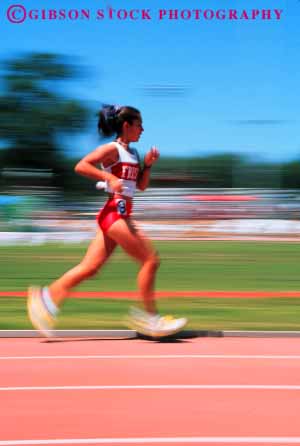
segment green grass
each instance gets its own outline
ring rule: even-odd
[[[157,290],[184,290],[257,291],[300,290],[300,245],[285,243],[220,242],[157,242],[156,246],[161,256],[162,261],[157,280]],[[163,312],[187,316],[189,320],[189,328],[205,329],[300,330],[300,299],[197,299],[177,298],[159,301],[159,309]],[[82,244],[74,245],[50,244],[41,246],[13,247],[0,247],[0,291],[23,291],[31,284],[47,284],[80,261],[87,247]],[[122,300],[72,299],[66,301],[59,322],[58,328],[126,328],[124,320],[131,302]],[[77,287],[76,291],[126,291],[136,290],[135,278],[138,269],[136,264],[118,250],[109,262],[98,275]],[[26,315],[25,300],[21,298],[0,298],[0,329],[31,328]]]

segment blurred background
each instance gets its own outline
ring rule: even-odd
[[[80,157],[78,149],[73,155],[71,144],[83,135],[93,133],[96,141],[96,130],[97,110],[94,103],[77,99],[70,94],[65,94],[69,89],[69,84],[86,76],[86,69],[63,56],[51,53],[26,53],[2,61],[0,108],[0,243],[5,244],[25,241],[40,242],[51,240],[78,241],[90,239],[96,229],[95,216],[106,199],[105,193],[96,190],[94,183],[74,173],[74,166]],[[137,193],[134,209],[134,217],[153,238],[178,239],[217,238],[255,236],[296,237],[300,234],[299,212],[300,208],[300,165],[298,159],[280,160],[258,160],[246,154],[230,152],[197,155],[192,151],[184,150],[176,156],[165,155],[162,148],[162,157],[152,170],[151,187],[144,193]],[[146,89],[146,95],[178,95],[178,89],[156,89]]]
[[[124,0],[113,0],[109,6],[86,0],[84,6],[72,4],[67,0],[36,1],[25,0],[12,8],[11,2],[3,0],[0,7],[2,38],[0,52],[0,325],[1,329],[30,328],[24,298],[28,285],[49,284],[81,259],[96,230],[95,215],[106,199],[105,192],[96,190],[94,182],[74,174],[74,167],[80,158],[104,142],[97,133],[97,113],[104,103],[134,106],[141,110],[145,130],[136,148],[142,157],[153,144],[159,148],[162,157],[152,170],[151,187],[143,193],[137,192],[134,203],[134,217],[156,245],[162,260],[157,280],[157,290],[169,292],[170,299],[161,299],[158,304],[162,312],[188,316],[190,328],[225,329],[299,329],[299,299],[288,299],[288,291],[298,294],[300,253],[297,242],[300,237],[300,147],[298,118],[299,104],[299,3],[293,0],[276,5],[270,0],[258,0],[254,7],[261,12],[255,20],[228,20],[228,10],[233,7],[240,18],[245,10],[251,18],[252,5],[245,0],[238,3],[213,0],[201,2],[201,9],[225,11],[225,20],[183,19],[158,18],[159,9],[182,11],[181,0],[133,0],[125,4]],[[61,328],[119,328],[130,304],[130,299],[105,299],[112,294],[136,291],[137,265],[118,249],[106,269],[77,288],[84,298],[69,299],[59,322]],[[108,6],[120,11],[149,9],[151,20],[108,19]],[[234,292],[255,292],[256,298],[235,299]],[[186,291],[208,291],[207,297],[191,299]],[[213,299],[209,291],[227,292],[232,298]],[[184,9],[191,10],[200,7],[194,0],[185,0]],[[89,293],[104,294],[104,299],[88,299]],[[98,8],[103,8],[105,19],[96,20]],[[262,19],[262,10],[270,10],[270,19]],[[281,9],[280,19],[276,19],[274,8]],[[172,298],[173,290],[180,293],[180,299]],[[273,298],[263,298],[265,292],[272,293]],[[8,19],[8,10],[13,11],[12,19]]]
[[[78,160],[103,142],[97,133],[97,113],[104,103],[136,106],[141,110],[145,131],[136,147],[142,156],[154,144],[160,149],[161,157],[152,173],[151,187],[143,194],[137,194],[134,209],[135,216],[153,237],[184,238],[273,235],[298,237],[299,229],[300,145],[298,127],[299,59],[298,55],[299,39],[298,32],[299,4],[292,2],[276,6],[269,0],[258,0],[254,8],[260,13],[250,21],[252,7],[246,0],[230,4],[214,0],[201,4],[201,11],[209,10],[208,20],[202,12],[198,18],[192,12],[197,6],[194,0],[187,0],[183,8],[180,0],[169,2],[162,0],[141,1],[134,0],[128,5],[122,0],[114,0],[112,4],[97,5],[91,0],[87,0],[84,5],[72,5],[66,0],[43,1],[38,6],[34,0],[25,0],[16,6],[5,0],[0,5],[4,39],[0,51],[0,243],[7,243],[14,238],[35,240],[62,239],[90,239],[95,229],[95,215],[105,200],[105,194],[96,190],[93,182],[74,174],[74,166]],[[237,19],[229,19],[229,12],[234,8]],[[143,18],[142,9],[148,10],[148,19]],[[222,20],[217,19],[217,11],[222,11]],[[262,13],[269,10],[268,19]],[[135,19],[129,18],[133,9]]]

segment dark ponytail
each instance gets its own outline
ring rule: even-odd
[[[98,131],[104,136],[110,136],[114,134],[118,136],[122,133],[123,123],[127,122],[132,125],[134,119],[141,119],[141,115],[139,111],[135,108],[128,106],[104,105],[100,111],[98,115],[99,116],[98,123]]]

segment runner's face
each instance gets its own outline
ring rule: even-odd
[[[128,139],[132,142],[137,142],[139,139],[143,131],[142,120],[140,119],[136,119],[131,122],[133,123],[128,125]]]

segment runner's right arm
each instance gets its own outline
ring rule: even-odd
[[[108,165],[115,163],[117,161],[118,153],[116,148],[111,144],[106,144],[100,146],[80,160],[75,167],[75,172],[83,176],[93,179],[97,181],[104,181],[109,183],[111,188],[116,192],[122,192],[122,183],[117,177],[110,173],[100,169],[95,165],[99,164]]]

